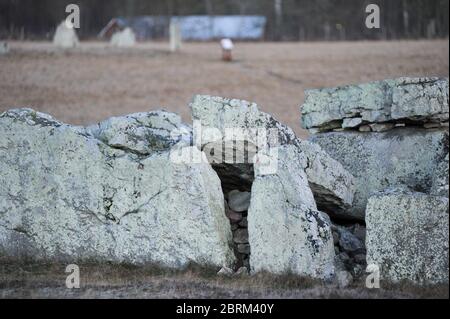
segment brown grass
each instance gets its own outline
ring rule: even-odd
[[[187,105],[194,94],[207,94],[244,99],[257,102],[263,110],[274,114],[278,119],[292,127],[302,138],[308,134],[299,127],[300,110],[305,89],[364,82],[402,76],[449,76],[449,44],[448,40],[433,41],[357,42],[322,43],[238,43],[235,52],[235,62],[229,63],[220,62],[220,47],[214,43],[186,43],[181,53],[169,54],[167,43],[146,43],[129,50],[111,49],[101,43],[83,43],[82,47],[72,52],[54,50],[49,43],[11,43],[12,54],[0,57],[0,111],[12,108],[28,106],[49,113],[66,122],[74,124],[88,124],[102,120],[110,116],[162,108],[181,114],[185,121],[190,121],[190,111]]]
[[[316,298],[448,298],[448,285],[420,287],[405,283],[395,285],[382,282],[382,289],[374,290],[365,289],[363,282],[357,282],[349,288],[343,289],[311,279],[288,274],[278,276],[264,273],[236,278],[220,277],[216,275],[217,269],[209,267],[202,267],[193,265],[182,271],[169,270],[154,266],[135,266],[104,263],[79,263],[81,275],[81,289],[70,290],[65,287],[65,264],[27,261],[19,263],[1,257],[0,262],[0,298],[184,298],[198,298],[202,299],[217,298],[255,298],[259,299],[272,298],[307,299]]]

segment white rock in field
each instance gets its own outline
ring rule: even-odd
[[[294,145],[287,145],[280,148],[277,174],[270,175],[257,175],[253,184],[252,191],[251,205],[248,212],[248,223],[249,239],[251,250],[250,263],[252,272],[266,271],[278,274],[288,272],[315,278],[328,279],[334,276],[334,250],[333,239],[329,223],[317,209],[306,175],[303,169],[301,152]]]
[[[110,41],[111,45],[118,47],[131,47],[135,45],[136,43],[136,36],[134,32],[131,28],[124,28],[126,29],[117,32],[113,34]]]
[[[172,116],[165,113],[151,113],[140,117],[142,123],[131,118],[115,119],[107,125],[100,124],[100,130],[96,131],[103,140],[96,138],[89,130],[64,124],[47,115],[28,109],[6,111],[0,117],[0,254],[20,258],[31,258],[70,261],[85,260],[124,262],[136,264],[154,263],[173,268],[181,268],[192,262],[220,266],[232,266],[235,258],[230,246],[232,234],[224,212],[224,201],[219,178],[208,164],[173,164],[169,158],[169,152],[163,150],[164,146],[170,147],[163,130],[159,133],[154,131],[157,121],[163,123]],[[134,144],[131,138],[140,127],[144,128],[145,134],[136,138],[140,140],[144,137],[151,141],[162,139],[155,151],[152,144]],[[120,142],[111,140],[116,135]],[[128,122],[129,127],[120,125]]]
[[[446,197],[449,197],[449,154],[447,154],[445,158],[436,166],[433,177],[433,182],[431,190],[431,194],[434,195]]]
[[[64,20],[57,28],[53,39],[53,44],[58,47],[67,49],[76,47],[80,44],[79,43],[78,37],[74,28],[69,28]]]
[[[420,284],[448,283],[449,275],[449,197],[432,196],[420,193],[396,192],[386,192],[371,197],[368,202],[366,215],[367,233],[367,263],[377,265],[380,269],[382,278],[395,282],[405,280]]]

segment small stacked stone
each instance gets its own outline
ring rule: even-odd
[[[250,204],[251,196],[251,192],[242,192],[238,190],[229,191],[225,205],[226,215],[230,221],[232,233],[233,233],[233,245],[234,251],[237,261],[236,268],[245,267],[250,270],[250,249],[248,227],[248,211]]]

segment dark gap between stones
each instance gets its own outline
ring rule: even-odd
[[[233,236],[233,250],[236,258],[235,271],[244,266],[250,272],[250,259],[251,249],[249,241],[248,226],[248,210],[250,205],[252,185],[254,181],[254,166],[252,162],[254,153],[250,150],[251,148],[246,140],[243,144],[243,149],[238,148],[236,141],[233,141],[230,149],[223,143],[221,153],[215,154],[214,147],[220,147],[220,142],[208,150],[203,149],[213,168],[220,178],[225,201],[225,212],[230,224],[231,229]],[[233,164],[228,164],[226,160],[226,154],[233,158]],[[242,156],[243,163],[240,163],[237,159],[237,152]],[[221,161],[217,160],[221,157]]]
[[[254,179],[254,170],[252,164],[213,164],[212,167],[217,173],[221,181],[225,202],[225,213],[230,222],[230,225],[233,236],[233,250],[236,258],[235,271],[244,266],[250,271],[250,259],[251,249],[249,241],[248,226],[248,210],[251,198],[251,190]]]

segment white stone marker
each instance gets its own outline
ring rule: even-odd
[[[68,27],[65,21],[64,21],[57,27],[53,40],[54,45],[61,48],[74,48],[78,46],[79,45],[79,41],[78,37],[74,28]]]

